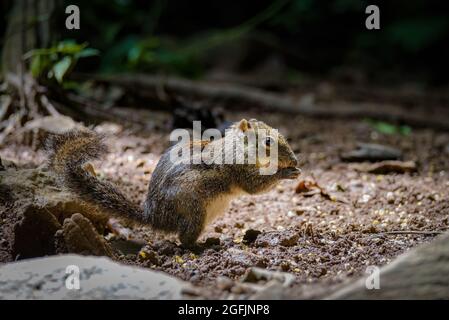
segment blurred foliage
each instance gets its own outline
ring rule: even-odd
[[[440,39],[448,29],[449,25],[449,20],[445,17],[433,17],[431,18],[421,18],[402,21],[391,25],[388,30],[388,36],[390,41],[399,45],[405,50],[409,52],[416,52],[432,44]]]
[[[374,129],[378,132],[383,134],[390,135],[400,134],[406,136],[410,134],[412,129],[408,126],[404,125],[397,125],[382,121],[377,121],[369,119],[370,120],[366,120],[371,126]]]
[[[380,9],[381,30],[370,31],[365,28],[365,8],[372,2],[365,0],[331,0],[327,1],[305,0],[262,0],[255,2],[240,2],[153,0],[81,0],[75,1],[61,0],[55,22],[55,26],[63,26],[66,15],[63,8],[69,4],[79,5],[81,13],[81,30],[68,30],[62,27],[55,27],[60,39],[74,39],[79,43],[87,42],[102,52],[100,57],[79,62],[80,70],[107,72],[118,72],[122,71],[175,73],[191,77],[199,77],[215,64],[213,58],[219,53],[226,55],[226,46],[234,45],[233,50],[241,50],[246,56],[242,60],[246,67],[259,64],[273,55],[279,56],[290,74],[301,73],[330,74],[340,67],[355,67],[363,70],[370,79],[380,78],[385,79],[392,75],[401,80],[404,76],[439,82],[447,81],[446,71],[449,67],[449,3],[435,0],[414,0],[376,1]]]
[[[98,50],[87,47],[87,43],[79,44],[72,40],[66,40],[60,42],[53,47],[33,50],[25,54],[24,59],[31,59],[30,68],[32,75],[37,78],[43,78],[50,81],[55,80],[57,83],[62,84],[65,76],[73,69],[79,59],[97,55],[99,54]]]
[[[258,25],[274,16],[287,2],[286,0],[278,0],[261,12],[252,18],[238,26],[223,30],[210,30],[199,36],[193,37],[180,41],[174,41],[166,40],[160,37],[154,36],[142,40],[132,41],[127,37],[126,45],[130,46],[126,49],[128,66],[135,70],[154,71],[163,71],[175,73],[179,73],[183,75],[192,77],[199,76],[203,70],[200,62],[202,57],[207,54],[211,49],[242,38]]]

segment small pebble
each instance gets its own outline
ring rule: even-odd
[[[261,235],[261,231],[253,229],[248,229],[245,233],[244,237],[243,238],[243,242],[248,244],[254,242],[257,238],[260,233]]]
[[[388,203],[390,204],[394,203],[395,199],[394,193],[392,192],[387,192],[386,197]]]

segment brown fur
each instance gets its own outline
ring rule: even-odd
[[[225,209],[231,199],[241,194],[255,194],[268,190],[281,180],[294,178],[298,175],[297,160],[285,139],[281,135],[275,136],[278,140],[280,169],[274,175],[260,175],[258,165],[250,164],[201,164],[173,162],[170,159],[170,152],[175,146],[171,147],[163,154],[152,175],[143,210],[129,200],[112,184],[98,179],[82,168],[84,164],[103,155],[107,150],[102,137],[91,131],[72,131],[63,135],[52,137],[47,144],[50,167],[60,175],[62,183],[86,200],[116,214],[150,225],[156,229],[177,233],[182,243],[187,246],[194,245],[207,223]],[[230,143],[242,132],[259,128],[273,130],[263,122],[255,120],[243,120],[232,126],[233,131],[225,139],[223,145]],[[200,144],[202,148],[224,141],[217,140],[212,142],[204,141],[194,142],[189,145],[191,152],[196,144]]]
[[[99,158],[107,152],[107,148],[103,141],[103,137],[91,131],[71,131],[61,135],[56,135],[47,140],[46,148],[49,153],[49,165],[59,176],[64,185],[71,189],[82,198],[115,214],[129,218],[133,220],[141,221],[143,216],[142,209],[131,201],[109,182],[100,180],[87,171],[83,169],[83,165],[89,161],[94,160]]]

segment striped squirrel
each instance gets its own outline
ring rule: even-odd
[[[277,171],[271,175],[261,175],[259,169],[263,165],[259,155],[255,164],[198,164],[174,162],[170,159],[170,152],[176,145],[167,149],[161,157],[152,175],[143,209],[131,201],[111,183],[99,179],[82,167],[89,161],[97,159],[108,151],[103,136],[89,130],[72,131],[49,138],[46,144],[46,148],[49,154],[49,166],[60,177],[63,184],[83,199],[117,216],[125,217],[140,223],[149,225],[158,230],[177,233],[182,244],[186,247],[194,247],[198,238],[206,225],[225,210],[232,199],[245,194],[257,194],[268,190],[284,179],[294,179],[300,174],[297,158],[284,137],[262,121],[242,119],[231,126],[229,133],[219,140],[194,142],[189,145],[191,150],[196,142],[203,146],[221,143],[222,147],[251,130],[257,133],[260,128],[269,132],[261,145],[269,152],[275,138],[277,142]]]

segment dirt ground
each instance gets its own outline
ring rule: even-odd
[[[350,277],[363,275],[368,265],[383,266],[402,253],[422,243],[431,241],[438,233],[409,233],[409,231],[445,231],[449,225],[449,134],[428,129],[413,129],[409,135],[379,133],[366,121],[358,120],[314,119],[258,112],[228,113],[228,120],[238,120],[244,117],[261,119],[276,128],[288,138],[293,149],[300,159],[303,172],[297,180],[284,182],[268,193],[256,196],[245,196],[233,201],[226,214],[208,227],[199,240],[208,242],[207,249],[198,254],[181,248],[175,236],[160,234],[145,226],[132,226],[134,237],[144,239],[147,245],[140,251],[106,233],[105,237],[117,251],[120,262],[163,271],[188,281],[210,292],[209,298],[245,297],[249,292],[236,284],[252,266],[287,272],[295,276],[294,286],[324,283],[330,285],[339,283]],[[151,173],[164,149],[169,145],[167,127],[157,124],[167,117],[162,113],[138,111],[149,119],[146,128],[125,129],[117,124],[106,123],[95,127],[97,131],[106,133],[111,151],[104,161],[93,163],[98,175],[115,183],[131,198],[137,202],[143,202]],[[417,162],[417,172],[376,174],[361,171],[359,163],[342,162],[340,155],[353,149],[359,141],[389,145],[402,151],[403,159]],[[38,166],[46,159],[43,152],[24,145],[12,144],[0,149],[0,157],[28,167]],[[5,234],[0,235],[0,262],[4,263],[15,259],[9,252]],[[10,214],[3,210],[0,217],[4,226]],[[303,191],[304,185],[313,186]]]

